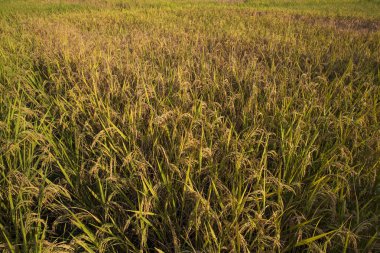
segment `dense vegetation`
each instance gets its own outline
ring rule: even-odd
[[[314,0],[282,1],[185,1],[15,0],[0,0],[0,252],[300,252],[376,252],[380,249],[380,1]]]

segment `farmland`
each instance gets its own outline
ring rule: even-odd
[[[380,248],[380,2],[367,0],[296,0],[221,1],[199,0],[124,0],[0,0],[0,252],[244,252],[378,252]]]

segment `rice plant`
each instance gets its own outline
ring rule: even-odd
[[[28,0],[1,0],[0,5],[0,252],[320,252],[378,252],[380,248],[380,6],[379,1],[315,0],[283,1],[135,0]]]

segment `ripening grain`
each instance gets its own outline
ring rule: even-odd
[[[0,0],[0,252],[286,252],[377,252],[380,248],[380,7],[379,1],[315,0],[283,1],[206,1],[196,0],[160,1],[40,0],[20,1]]]

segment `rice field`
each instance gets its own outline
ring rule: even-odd
[[[247,0],[172,0],[0,0],[0,253],[142,252],[380,252],[380,0]]]

